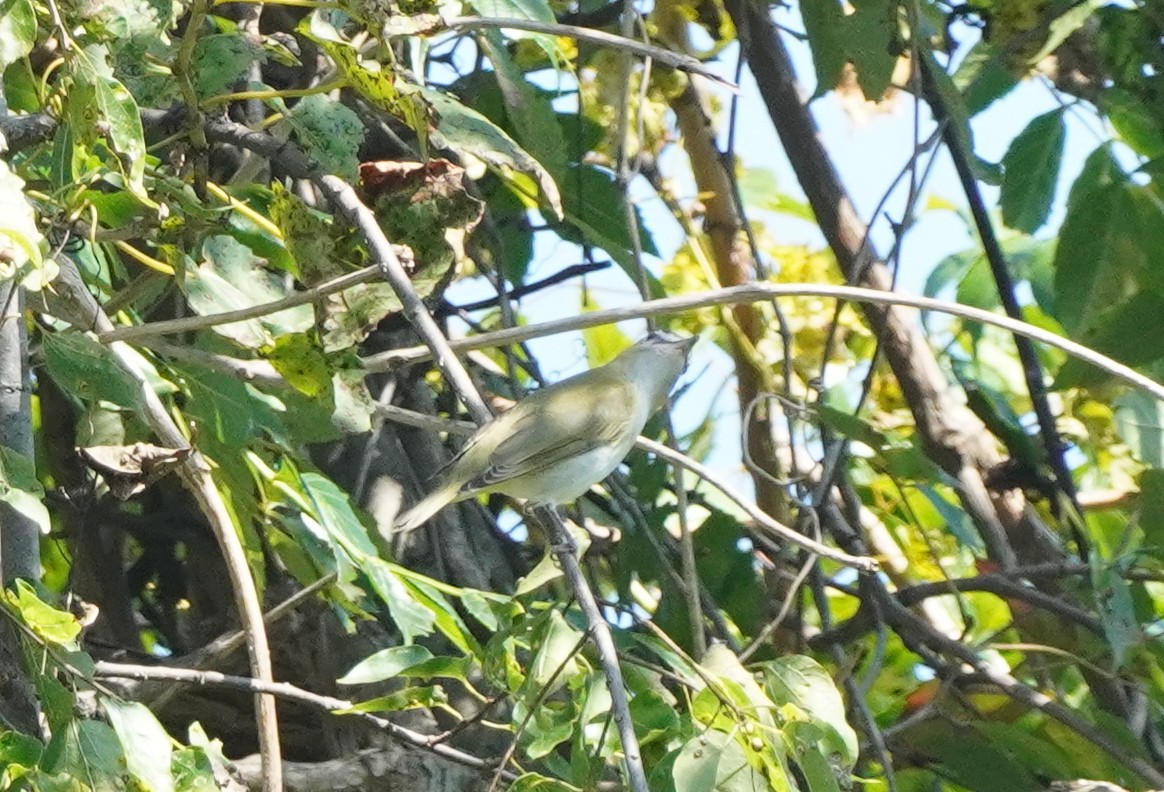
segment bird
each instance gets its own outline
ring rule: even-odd
[[[697,336],[684,338],[656,330],[618,355],[611,362],[534,391],[509,410],[481,426],[446,467],[433,490],[395,520],[393,529],[396,534],[416,529],[448,504],[480,494],[499,492],[540,506],[571,503],[613,472],[629,452],[650,417],[659,409],[686,367],[689,354]]]

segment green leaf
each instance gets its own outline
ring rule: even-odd
[[[144,40],[158,39],[170,44],[164,32],[177,21],[172,6],[167,2],[151,2],[147,0],[89,0],[77,9],[77,15],[83,20],[85,29],[97,38],[108,42],[114,50],[137,50],[136,44]]]
[[[52,607],[40,600],[32,586],[24,580],[18,578],[13,588],[3,594],[10,605],[16,609],[24,623],[44,642],[73,649],[75,639],[80,632],[80,624],[72,614]]]
[[[252,250],[230,236],[217,235],[204,240],[202,251],[205,261],[196,269],[186,272],[182,284],[191,307],[199,314],[205,316],[266,304],[288,296],[288,290],[279,276],[265,269],[263,260],[254,255]],[[311,306],[303,305],[268,314],[260,318],[213,326],[215,331],[251,348],[269,345],[279,335],[305,331],[315,323]]]
[[[896,35],[896,4],[890,0],[864,0],[850,6],[852,13],[846,14],[842,5],[832,0],[803,0],[800,7],[816,67],[817,84],[814,96],[820,96],[837,86],[846,62],[852,63],[857,73],[857,80],[865,96],[872,101],[879,101],[889,87],[895,62],[890,46]]]
[[[69,61],[69,72],[74,82],[66,106],[70,123],[79,133],[87,135],[87,140],[94,141],[97,130],[101,130],[118,156],[119,171],[126,177],[128,188],[143,201],[150,202],[145,190],[144,179],[147,152],[137,103],[123,84],[108,74],[104,50],[92,45],[79,53]]]
[[[387,606],[405,644],[410,644],[419,636],[431,634],[436,618],[433,611],[418,602],[414,594],[396,573],[392,567],[381,559],[376,557],[367,557],[363,563],[363,569],[377,594]]]
[[[171,763],[172,765],[174,787],[179,792],[219,792],[220,788],[215,779],[214,766],[210,758],[203,749],[196,747],[187,747],[173,752]]]
[[[548,583],[561,577],[563,573],[560,567],[552,553],[546,553],[534,568],[525,576],[518,581],[514,596],[520,596],[537,590]]]
[[[1010,455],[1029,464],[1035,469],[1044,459],[1044,448],[1028,434],[1019,417],[1003,394],[988,384],[974,379],[955,366],[955,376],[962,385],[966,395],[967,405],[983,423],[988,431],[1002,441]]]
[[[387,695],[361,702],[343,710],[338,710],[337,714],[364,712],[395,712],[421,708],[430,709],[448,704],[448,696],[441,685],[407,687]]]
[[[462,592],[460,599],[467,612],[490,632],[496,632],[499,628],[500,622],[490,606],[490,600],[481,593],[475,590],[468,589]]]
[[[533,773],[525,773],[519,777],[507,787],[508,792],[578,792],[578,787],[564,782],[558,779]]]
[[[459,152],[468,152],[494,168],[505,178],[511,180],[515,171],[533,179],[538,186],[541,196],[556,217],[563,217],[562,198],[552,176],[543,166],[489,119],[446,93],[423,87],[420,92],[436,113],[434,140],[440,145]]]
[[[45,492],[36,475],[35,464],[32,459],[16,451],[5,446],[0,446],[0,499],[6,499],[8,492],[13,489],[23,490],[42,498]]]
[[[922,55],[926,60],[927,73],[932,77],[934,89],[938,92],[948,115],[948,120],[960,146],[976,160],[974,153],[973,134],[969,123],[971,115],[965,99],[951,77],[937,60],[928,48],[923,50]],[[979,179],[984,177],[979,173]]]
[[[388,568],[400,578],[413,601],[429,615],[434,626],[456,648],[468,655],[479,656],[481,649],[455,607],[440,589],[440,585],[401,566],[389,564]]]
[[[333,425],[343,433],[349,435],[360,434],[371,430],[371,417],[377,407],[368,389],[364,373],[360,369],[350,368],[340,368],[332,377],[330,383],[330,394],[334,395],[334,408],[331,418]]]
[[[323,336],[322,342],[325,352],[331,352],[349,349],[365,339],[385,316],[401,309],[400,299],[388,283],[377,282],[358,285],[341,293],[330,295],[324,303]],[[433,289],[430,281],[427,292]]]
[[[808,715],[809,720],[822,730],[816,746],[824,757],[836,757],[848,771],[858,759],[858,742],[856,734],[846,721],[844,702],[835,684],[824,667],[812,658],[801,655],[791,655],[761,664],[764,683],[770,697],[777,705],[792,704]]]
[[[521,145],[537,159],[559,183],[568,168],[568,149],[557,115],[548,98],[531,85],[517,66],[498,31],[490,30],[480,37],[479,41],[494,67],[494,73],[504,99],[508,120]],[[495,5],[491,2],[475,2],[474,7]],[[544,8],[552,21],[553,16],[548,7],[534,4]],[[556,46],[552,37],[544,37],[549,39],[551,46]],[[493,16],[481,10],[482,16]],[[502,18],[510,18],[510,14],[503,14]]]
[[[195,91],[203,99],[220,95],[244,78],[252,63],[266,60],[264,51],[240,31],[235,33],[206,35],[197,40],[191,70]]]
[[[406,669],[433,658],[432,654],[427,648],[417,645],[393,647],[377,652],[361,661],[342,677],[337,680],[338,684],[348,685],[365,684],[383,681],[394,677]]]
[[[1004,176],[1000,198],[1003,219],[1007,226],[1031,234],[1043,225],[1048,216],[1055,192],[1066,134],[1064,119],[1065,110],[1061,108],[1034,118],[1014,140],[1003,159]]]
[[[984,547],[981,537],[973,526],[965,512],[952,503],[933,486],[925,485],[917,488],[934,508],[945,522],[949,529],[964,546],[976,550],[980,550]]]
[[[43,238],[38,227],[34,210],[24,194],[25,182],[10,170],[7,163],[0,159],[0,282],[14,278],[20,278],[24,287],[39,291],[57,275],[56,262],[44,262],[40,248]]]
[[[84,779],[85,787],[66,786],[62,788],[82,792],[122,792],[125,788],[124,774],[125,770],[124,758],[117,735],[110,726],[100,721],[71,719],[54,736],[46,755],[44,771],[51,773],[64,773],[75,779]]]
[[[807,202],[792,197],[780,189],[775,173],[767,168],[759,167],[745,167],[740,169],[738,180],[741,197],[745,205],[754,209],[782,214],[812,223],[816,222],[815,215]]]
[[[543,0],[470,0],[469,4],[480,16],[504,19],[527,20],[553,24],[557,22],[552,7]],[[553,35],[516,30],[506,30],[506,37],[533,41],[543,50],[551,62],[562,68],[569,68],[569,59]],[[492,50],[494,46],[507,47],[502,39],[499,31],[489,31],[481,38],[489,42],[486,47],[490,60],[497,64]]]
[[[358,563],[366,557],[376,557],[377,550],[351,504],[349,496],[328,478],[319,473],[308,471],[300,474],[299,479],[305,496],[311,505],[313,514],[325,528],[332,539],[354,561]]]
[[[38,764],[44,751],[44,747],[41,742],[33,737],[13,731],[6,731],[0,734],[0,766],[7,767],[15,765],[26,768],[32,768]]]
[[[417,87],[398,77],[394,72],[375,61],[361,59],[360,55],[340,34],[318,9],[304,19],[297,28],[299,32],[317,43],[333,59],[349,85],[373,105],[391,114],[411,128],[418,135],[418,147],[423,157],[428,155],[429,109],[417,91]]]
[[[830,0],[803,0],[799,5],[805,29],[812,51],[817,80],[814,97],[822,96],[837,85],[847,60],[846,39],[844,32],[844,16],[841,4]]]
[[[37,30],[35,9],[31,0],[0,0],[0,76],[7,67],[30,53],[35,43]]]
[[[1117,670],[1123,666],[1130,649],[1146,640],[1135,614],[1134,604],[1128,584],[1117,567],[1098,561],[1092,568],[1092,582],[1100,618],[1104,631],[1112,650],[1112,659]]]
[[[545,695],[548,685],[550,693],[559,689],[583,668],[577,655],[584,634],[567,623],[559,611],[555,610],[550,612],[544,624],[537,652],[530,666],[529,679],[538,695]]]
[[[1082,2],[1072,3],[1068,5],[1066,10],[1050,20],[1048,31],[1041,48],[1027,59],[1027,63],[1031,65],[1037,64],[1057,49],[1070,35],[1083,26],[1096,10],[1108,4],[1110,0],[1082,0]]]
[[[345,270],[336,260],[335,228],[329,215],[306,205],[301,198],[276,183],[273,187],[273,196],[268,210],[270,218],[282,231],[285,246],[295,261],[296,269],[292,274],[308,286],[342,275]]]
[[[1164,155],[1164,132],[1158,119],[1135,95],[1128,91],[1113,86],[1107,87],[1096,97],[1100,107],[1121,139],[1121,140],[1145,158],[1154,159]]]
[[[857,80],[866,98],[872,101],[880,101],[890,87],[896,62],[893,47],[897,34],[898,3],[894,0],[862,0],[852,5],[855,12],[845,16],[844,21],[848,55],[857,72]]]
[[[470,4],[479,15],[487,17],[536,21],[547,23],[556,23],[556,19],[553,10],[548,3],[543,0],[472,0]]]
[[[742,747],[732,736],[717,730],[710,730],[687,741],[680,750],[674,764],[672,774],[676,792],[751,792],[771,789],[769,782],[750,765]]]
[[[43,335],[43,344],[46,369],[60,388],[85,402],[107,401],[119,407],[136,409],[140,402],[140,390],[132,375],[122,367],[121,362],[104,346],[86,334],[75,331],[63,331]]]
[[[223,444],[235,447],[254,435],[256,424],[255,406],[245,384],[233,377],[195,365],[170,361],[168,365],[188,395],[184,411],[188,420],[195,424],[201,434],[211,436]]]
[[[1116,412],[1115,418],[1119,435],[1132,450],[1136,458],[1145,464],[1155,468],[1164,468],[1164,406],[1154,396],[1137,389],[1120,394],[1113,402]],[[1164,521],[1158,525],[1164,529]]]
[[[9,504],[12,508],[37,524],[41,532],[47,535],[51,527],[51,519],[48,511],[43,502],[45,494],[42,486],[37,477],[33,460],[5,446],[0,446],[0,500]]]
[[[539,760],[548,756],[575,733],[578,727],[578,714],[577,699],[571,698],[563,707],[550,707],[542,706],[533,711],[532,716],[525,722],[524,743],[525,752],[532,760]]]
[[[470,678],[476,671],[476,665],[470,657],[459,657],[437,656],[402,670],[399,676],[425,679],[441,677],[454,679],[470,685]]]
[[[272,347],[262,350],[265,357],[288,384],[310,398],[320,399],[330,403],[333,399],[331,389],[332,368],[314,336],[309,333],[293,333],[279,336]]]
[[[571,167],[562,180],[566,222],[580,232],[581,240],[604,250],[627,272],[634,282],[639,282],[633,251],[634,245],[627,222],[622,193],[613,174],[588,164],[579,164]],[[640,230],[643,251],[656,256],[658,251],[650,235]],[[568,227],[559,230],[566,239],[571,238]],[[637,225],[641,230],[647,228],[640,214]]]
[[[321,95],[316,94],[301,98],[286,114],[298,140],[309,157],[321,166],[324,171],[335,174],[352,182],[356,181],[359,162],[358,150],[364,139],[364,127],[358,116],[347,106]]]
[[[1060,230],[1055,259],[1055,297],[1056,317],[1071,336],[1084,331],[1095,313],[1121,301],[1136,289],[1136,282],[1125,260],[1126,255],[1142,255],[1140,239],[1130,233],[1125,219],[1120,217],[1117,205],[1126,180],[1109,147],[1105,145],[1096,149],[1088,158],[1080,175],[1071,188],[1066,217]]]
[[[1151,292],[1140,292],[1129,299],[1094,314],[1086,331],[1080,334],[1076,340],[1129,366],[1142,366],[1164,358],[1164,296]],[[1107,381],[1111,376],[1078,358],[1071,357],[1056,374],[1053,386],[1058,389],[1091,386]]]
[[[1150,547],[1164,550],[1164,470],[1154,468],[1142,472],[1139,483],[1141,499],[1138,523],[1145,535],[1145,544]]]
[[[111,697],[102,699],[103,707],[111,725],[119,738],[130,774],[151,792],[172,792],[174,788],[171,772],[172,745],[170,737],[149,709],[141,703],[124,701]]]
[[[1018,83],[1015,77],[1006,67],[1006,61],[992,44],[983,39],[976,43],[962,60],[952,77],[953,85],[960,91],[968,116],[972,117],[990,107],[994,102],[1008,94]]]

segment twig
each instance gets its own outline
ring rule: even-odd
[[[519,745],[519,741],[526,730],[531,719],[535,717],[548,696],[556,690],[554,684],[573,659],[579,654],[589,638],[587,634],[583,633],[572,650],[565,654],[552,673],[537,692],[533,700],[526,705],[527,712],[515,729],[511,740],[498,763],[497,771],[485,792],[495,792],[501,777],[500,772],[511,760]]]
[[[366,244],[374,267],[391,286],[401,303],[404,315],[415,328],[434,355],[442,372],[477,421],[482,424],[492,416],[482,400],[466,370],[453,353],[440,329],[415,290],[392,244],[388,241],[371,210],[362,202],[351,185],[338,177],[326,174],[295,145],[227,120],[217,120],[206,123],[208,139],[246,149],[277,163],[292,177],[311,181],[330,202],[334,209],[352,224]]]
[[[661,444],[641,436],[636,442],[636,446],[690,471],[706,481],[739,505],[760,527],[768,530],[782,540],[822,557],[861,571],[875,571],[878,567],[877,561],[869,557],[851,555],[822,544],[775,520],[738,493],[725,481],[704,465]]]
[[[942,135],[947,149],[952,157],[982,245],[983,251],[991,270],[1002,306],[1009,317],[1021,321],[1023,312],[1017,298],[1015,285],[966,151],[955,124],[945,123]],[[1064,447],[1048,397],[1042,366],[1032,343],[1023,335],[1016,335],[1014,340],[1029,395],[1039,424],[1048,463],[1060,489],[1070,501],[1076,514],[1082,514],[1073,479],[1065,458]],[[934,82],[927,59],[919,58],[926,100],[930,105],[938,122],[948,120],[948,109]],[[1070,525],[1081,558],[1086,564],[1089,556],[1088,542],[1074,520],[1064,514],[1064,521]]]
[[[809,553],[792,581],[788,586],[776,615],[758,631],[746,647],[738,653],[738,658],[741,663],[746,663],[753,654],[766,644],[783,623],[796,601],[800,588],[816,565],[817,556]],[[821,536],[819,516],[814,508],[807,508],[801,513],[807,516],[805,520],[798,520],[798,522],[812,521],[814,529],[815,540],[819,543]],[[797,535],[802,535],[798,530]]]
[[[137,339],[137,345],[147,348],[163,356],[175,359],[194,363],[225,374],[246,382],[250,382],[271,387],[288,385],[284,379],[269,361],[262,359],[240,359],[190,346],[172,344],[154,339]]]
[[[733,92],[739,92],[736,84],[724,78],[695,58],[687,55],[636,41],[627,37],[619,36],[594,29],[523,19],[484,17],[455,17],[446,21],[450,29],[506,28],[567,37],[608,47],[632,54],[652,59],[676,69],[699,74],[723,85]]]
[[[195,669],[117,663],[97,661],[94,677],[101,679],[129,679],[143,681],[167,681],[240,690],[294,701],[331,712],[349,710],[355,705],[350,701],[314,693],[285,682],[275,683],[252,678]],[[402,743],[468,767],[484,771],[491,769],[491,763],[441,743],[432,742],[432,738],[370,713],[360,712],[343,712],[344,716],[354,716],[374,724]],[[517,780],[515,774],[504,772],[507,781]]]
[[[526,341],[535,338],[648,316],[677,314],[705,307],[766,300],[776,297],[819,296],[880,305],[898,305],[949,314],[1023,335],[1072,355],[1164,401],[1164,386],[1107,356],[1078,343],[1033,325],[984,310],[943,300],[859,287],[822,284],[784,284],[755,283],[745,285],[654,300],[635,305],[592,312],[573,317],[452,340],[449,345],[456,353]],[[429,352],[423,346],[380,353],[363,358],[364,367],[370,371],[385,371],[427,359]]]
[[[269,315],[283,310],[317,302],[327,296],[357,285],[376,280],[381,273],[375,266],[369,266],[355,272],[346,274],[311,288],[295,292],[282,299],[245,308],[214,314],[153,322],[141,325],[114,327],[98,334],[98,340],[103,343],[134,340],[188,332]]]
[[[611,696],[611,711],[621,740],[630,788],[635,792],[650,792],[642,759],[629,708],[629,703],[610,626],[602,616],[593,593],[584,577],[576,555],[576,547],[564,523],[553,508],[539,505],[533,509],[535,516],[547,529],[552,541],[552,548],[562,568],[565,577],[586,619]]]
[[[996,574],[987,574],[969,578],[953,579],[919,584],[900,589],[894,595],[901,604],[908,607],[931,597],[947,595],[957,592],[987,592],[1006,599],[1020,600],[1038,608],[1054,613],[1078,624],[1103,638],[1105,633],[1100,619],[1072,605],[1060,597],[1053,596],[1033,587],[1024,585],[1008,577]]]
[[[509,300],[518,299],[546,288],[589,273],[608,269],[612,264],[608,261],[571,265],[554,274],[540,280],[514,287],[505,293],[505,298]],[[438,317],[464,312],[470,312],[495,307],[502,301],[501,295],[462,305],[451,305],[444,302],[435,312]]]

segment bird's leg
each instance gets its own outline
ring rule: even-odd
[[[542,526],[545,533],[549,540],[550,549],[557,555],[565,552],[572,556],[576,556],[578,552],[578,545],[565,526],[565,522],[554,506],[543,504],[530,505],[529,512]]]

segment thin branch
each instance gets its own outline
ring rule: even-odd
[[[168,343],[154,339],[136,339],[136,345],[149,349],[165,357],[191,362],[238,379],[242,381],[273,387],[290,387],[270,362],[264,359],[240,359],[194,347]]]
[[[448,28],[459,30],[467,30],[485,28],[504,28],[567,37],[611,48],[646,58],[650,58],[673,68],[701,75],[723,85],[733,92],[739,92],[736,84],[724,78],[695,58],[690,56],[598,30],[554,23],[548,23],[525,19],[485,17],[455,17],[447,21]]]
[[[1028,323],[980,309],[943,300],[858,287],[823,284],[786,284],[755,283],[745,285],[654,300],[635,305],[592,312],[573,317],[452,340],[449,345],[457,353],[526,341],[535,338],[649,316],[677,314],[705,307],[766,300],[776,297],[815,296],[882,305],[896,305],[949,314],[1023,335],[1072,355],[1164,401],[1164,386],[1121,363],[1078,343]],[[372,372],[385,371],[427,359],[430,353],[423,346],[380,353],[363,358],[364,367]]]
[[[549,287],[586,274],[607,269],[611,266],[611,262],[603,261],[571,265],[554,274],[540,280],[514,287],[505,293],[505,299],[515,300]],[[451,305],[444,302],[435,312],[437,316],[445,316],[465,312],[471,312],[496,307],[502,300],[501,295],[462,305]]]
[[[1016,557],[1015,546],[1031,553],[1060,556],[1062,550],[1037,544],[1038,520],[1023,512],[1021,499],[993,499],[983,480],[983,471],[997,460],[997,452],[978,420],[957,397],[920,328],[907,322],[897,311],[865,307],[865,317],[884,346],[886,358],[902,390],[904,400],[912,414],[923,449],[944,471],[956,479],[959,498],[987,547],[989,555],[1005,568],[1030,559]],[[892,291],[892,276],[871,245],[865,243],[867,229],[825,149],[787,51],[767,7],[742,0],[725,0],[724,4],[735,25],[740,42],[766,108],[819,225],[845,277],[882,291]]]
[[[982,245],[983,251],[991,270],[1002,306],[1009,317],[1018,320],[1023,319],[1023,311],[1016,295],[1016,287],[984,201],[969,158],[955,124],[946,122],[942,133],[946,147],[952,158]],[[1065,447],[1058,430],[1055,415],[1050,405],[1042,367],[1033,344],[1024,336],[1016,335],[1014,339],[1027,388],[1042,436],[1047,460],[1060,489],[1072,503],[1075,514],[1081,514],[1075,485],[1065,458]],[[948,108],[935,84],[927,58],[919,58],[925,97],[939,123],[948,120]],[[1071,527],[1081,559],[1086,563],[1089,553],[1087,541],[1073,519],[1064,514],[1064,519]]]
[[[275,683],[252,678],[195,669],[116,663],[105,661],[97,661],[94,677],[101,679],[129,679],[143,681],[169,681],[195,685],[233,689],[286,699],[331,712],[350,710],[355,705],[351,701],[314,693],[287,683]],[[399,742],[459,764],[482,771],[493,769],[491,763],[441,743],[428,736],[399,725],[371,713],[359,712],[343,712],[343,716],[353,716],[374,724]],[[509,781],[516,781],[516,775],[506,772],[502,775]]]
[[[986,574],[980,576],[918,584],[898,590],[894,595],[902,605],[909,607],[931,597],[947,595],[957,592],[987,592],[1006,599],[1020,600],[1033,606],[1056,614],[1080,625],[1103,638],[1105,633],[1100,619],[1072,605],[1060,597],[1056,597],[1002,575]]]
[[[573,594],[586,619],[608,687],[611,700],[611,710],[622,745],[629,785],[633,792],[650,792],[639,746],[629,708],[629,702],[610,626],[603,617],[593,593],[583,575],[577,556],[577,548],[564,523],[552,506],[535,506],[532,513],[546,527],[552,542],[552,548]]]
[[[692,472],[716,488],[742,508],[762,528],[773,534],[780,540],[797,546],[809,552],[861,571],[875,571],[878,567],[876,560],[866,556],[851,555],[822,544],[778,522],[746,499],[719,476],[702,464],[661,444],[640,436],[635,446]]]
[[[139,325],[116,327],[98,334],[98,340],[105,344],[115,341],[128,341],[189,332],[266,316],[288,309],[317,302],[330,295],[361,284],[377,280],[381,274],[376,266],[369,266],[355,272],[349,273],[305,290],[295,292],[279,300],[235,310],[203,316],[194,316]]]

